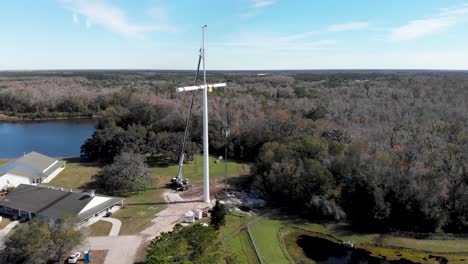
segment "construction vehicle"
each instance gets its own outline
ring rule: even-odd
[[[176,177],[172,178],[171,183],[172,187],[177,191],[184,191],[188,189],[189,183],[188,179],[184,178],[182,173],[183,169],[184,161],[185,157],[185,153],[182,153],[180,158],[177,172]]]
[[[183,140],[181,149],[179,162],[176,177],[171,179],[171,186],[177,191],[186,191],[189,187],[189,180],[183,177],[183,167],[185,160],[185,156],[186,156],[185,152],[186,142],[188,137],[191,117],[195,98],[196,96],[196,90],[192,92],[191,104],[187,114]],[[194,85],[197,85],[198,79],[199,79],[200,67],[202,59],[202,51],[200,48],[200,54],[199,56],[198,65],[195,77]]]

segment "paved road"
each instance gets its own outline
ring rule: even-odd
[[[2,241],[5,236],[18,224],[18,221],[14,221],[10,223],[4,228],[5,229],[0,230],[0,241]]]
[[[108,236],[118,236],[122,224],[120,220],[113,218],[107,217],[105,217],[100,220],[104,221],[109,222],[112,224],[112,227],[110,231]]]
[[[136,257],[137,250],[140,245],[142,241],[142,236],[108,236],[106,237],[89,237],[88,242],[83,245],[81,249],[83,251],[87,250],[90,248],[96,250],[108,250],[108,252],[104,264],[130,264],[134,263],[135,255]]]

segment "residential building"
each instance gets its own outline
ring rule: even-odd
[[[14,160],[0,167],[0,191],[9,187],[16,187],[21,184],[30,184],[35,185],[41,183],[47,183],[57,176],[65,167],[66,162],[53,158],[52,158],[36,152],[31,152],[21,157]]]
[[[89,225],[99,220],[109,212],[115,212],[123,206],[124,198],[101,195],[97,194],[93,191],[87,192],[76,192],[71,190],[67,190],[44,186],[37,186],[21,184],[12,191],[4,198],[0,199],[0,213],[29,219],[38,218],[45,220],[56,221],[69,217],[78,221],[78,227]]]

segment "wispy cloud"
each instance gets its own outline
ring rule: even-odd
[[[273,4],[276,1],[270,0],[251,0],[252,3],[252,7],[255,8],[260,8],[268,6]]]
[[[438,32],[455,24],[455,20],[448,18],[430,18],[428,19],[414,20],[407,23],[407,24],[397,28],[393,29],[391,33],[390,40],[395,41],[402,41],[416,39]]]
[[[440,32],[457,24],[464,16],[468,14],[468,4],[465,4],[458,7],[441,9],[439,13],[431,17],[420,19],[413,20],[408,22],[404,25],[391,29],[389,40],[394,41],[404,41],[418,39],[425,36],[436,33]]]
[[[110,31],[124,36],[130,38],[142,38],[145,33],[156,31],[170,31],[174,29],[166,24],[157,24],[159,25],[137,23],[131,21],[123,10],[103,0],[60,0],[64,7],[74,12],[74,14],[78,14],[86,18],[86,27],[88,28],[93,24],[98,25]]]
[[[252,17],[258,15],[260,12],[260,10],[266,7],[274,4],[276,0],[247,0],[248,2],[247,11],[244,12],[239,15],[242,17]]]
[[[341,32],[346,31],[359,30],[366,29],[371,25],[367,22],[347,22],[349,23],[334,24],[327,27],[327,30],[333,32]]]
[[[254,33],[243,33],[232,36],[227,41],[219,43],[212,43],[213,46],[220,47],[226,47],[245,48],[250,50],[289,51],[306,51],[330,49],[332,47],[336,45],[337,41],[332,39],[308,40],[309,37],[316,34],[316,32],[305,32],[300,34],[279,36],[277,35],[270,35]]]
[[[336,39],[322,38],[319,37],[331,32],[337,34],[347,31],[356,30],[363,30],[369,28],[370,23],[366,22],[350,22],[348,23],[334,24],[326,26],[316,30],[306,31],[293,34],[280,35],[276,34],[266,34],[258,32],[241,32],[231,36],[224,42],[214,43],[215,46],[228,46],[242,48],[276,51],[276,50],[289,51],[302,51],[325,50],[335,49],[338,42]]]

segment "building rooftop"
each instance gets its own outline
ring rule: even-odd
[[[11,192],[4,198],[0,200],[0,206],[16,209],[46,216],[55,219],[60,219],[66,216],[76,217],[80,220],[85,219],[103,210],[124,200],[123,198],[100,195],[93,196],[88,193],[76,192],[58,189],[50,187],[36,186],[21,184],[15,190]]]
[[[9,173],[33,179],[46,177],[52,173],[58,167],[62,166],[62,161],[55,163],[57,159],[49,157],[39,153],[35,152],[31,152],[21,157],[10,162],[0,167],[0,176]]]

